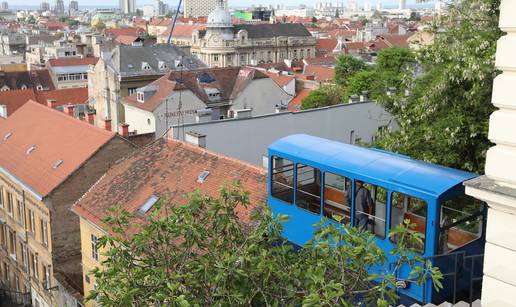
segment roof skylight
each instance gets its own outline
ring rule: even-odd
[[[209,175],[210,173],[210,172],[206,170],[204,171],[198,176],[197,181],[199,183],[203,183]]]
[[[52,167],[54,168],[52,169],[56,169],[62,164],[63,164],[64,161],[63,160],[59,160],[55,162]]]
[[[5,134],[4,137],[4,141],[8,140],[12,135],[12,134],[13,133],[9,132]]]
[[[33,145],[27,149],[26,154],[29,155],[35,150],[35,145]]]
[[[159,198],[158,196],[154,195],[152,195],[137,211],[137,213],[143,215],[145,214],[158,202]]]

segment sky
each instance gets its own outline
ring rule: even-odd
[[[265,5],[281,3],[287,5],[292,5],[305,4],[311,6],[317,2],[338,2],[338,0],[229,0],[229,6],[247,6],[260,4]],[[90,6],[93,5],[110,6],[114,7],[118,6],[118,0],[79,0],[79,6],[84,5]],[[25,5],[38,5],[44,0],[6,0],[10,6]],[[383,5],[397,5],[398,0],[382,0]],[[136,0],[136,5],[139,6],[149,3],[153,3],[153,0]],[[171,6],[177,6],[179,0],[162,0],[167,4]],[[407,0],[407,4],[411,5],[416,3],[416,0]],[[52,5],[55,0],[45,0]],[[374,5],[377,0],[369,0]],[[348,0],[339,0],[343,2],[347,4]],[[70,0],[65,0],[65,4],[66,6]],[[364,0],[359,0],[360,4],[366,1]]]

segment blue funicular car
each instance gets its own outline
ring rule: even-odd
[[[398,289],[403,302],[440,303],[446,300],[471,299],[470,295],[477,293],[482,274],[482,258],[485,242],[485,222],[487,210],[485,204],[465,195],[463,182],[478,176],[471,173],[423,162],[389,152],[355,146],[308,135],[297,134],[285,137],[271,144],[268,149],[269,173],[269,183],[268,204],[273,212],[289,215],[289,221],[284,224],[284,235],[291,243],[302,246],[313,237],[314,226],[324,215],[331,221],[337,215],[343,217],[341,223],[352,226],[358,226],[365,215],[368,222],[360,225],[364,230],[374,234],[378,245],[388,253],[396,244],[388,235],[390,229],[408,219],[417,226],[413,229],[422,235],[425,244],[418,249],[421,256],[432,260],[434,265],[440,268],[445,277],[443,281],[444,288],[436,293],[430,281],[419,286],[414,283]],[[366,213],[355,202],[355,193],[360,186],[369,190],[374,204]],[[410,268],[400,269],[400,275],[408,274]],[[409,276],[397,276],[404,279]]]

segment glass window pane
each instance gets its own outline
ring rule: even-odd
[[[293,179],[294,175],[293,168],[294,166],[292,161],[278,157],[274,156],[272,160],[272,178],[271,195],[276,198],[291,204],[293,201]]]
[[[467,195],[463,195],[443,202],[441,206],[441,212],[439,244],[439,253],[447,253],[455,249],[463,246],[481,237],[483,226],[483,219],[485,203]]]
[[[409,220],[415,227],[411,230],[420,233],[423,242],[422,244],[414,247],[418,252],[424,253],[425,248],[426,236],[427,208],[427,204],[424,200],[401,193],[393,192],[391,198],[391,220],[390,227],[391,229],[396,226],[402,224],[404,220]],[[392,236],[390,241],[397,242],[397,238]]]
[[[336,215],[342,217],[341,223],[349,226],[351,219],[351,196],[352,192],[351,187],[351,180],[346,177],[330,173],[325,173],[324,200],[323,215],[334,220]]]
[[[300,208],[304,209],[317,214],[320,214],[321,204],[320,206],[321,196],[321,174],[319,170],[309,166],[301,164],[297,164],[297,180],[296,205]]]
[[[385,188],[355,180],[355,204],[354,208],[355,212],[354,226],[361,230],[370,232],[383,239],[385,238],[386,218],[386,197],[387,193]]]

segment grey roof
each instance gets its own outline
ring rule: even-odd
[[[149,75],[164,74],[170,70],[179,70],[178,64],[182,61],[184,70],[196,69],[207,67],[204,63],[194,56],[188,55],[185,51],[174,45],[162,44],[156,44],[158,45],[136,47],[132,46],[120,45],[113,49],[111,60],[109,64],[116,72],[123,76],[142,75]],[[159,70],[159,61],[165,62],[168,68],[164,70]],[[152,68],[149,70],[142,70],[142,62],[146,62]]]
[[[249,38],[269,38],[281,36],[294,37],[299,37],[312,36],[310,32],[302,24],[296,23],[280,23],[276,24],[255,24],[257,25],[245,24],[235,25],[234,28],[235,33],[241,30],[247,30]]]

